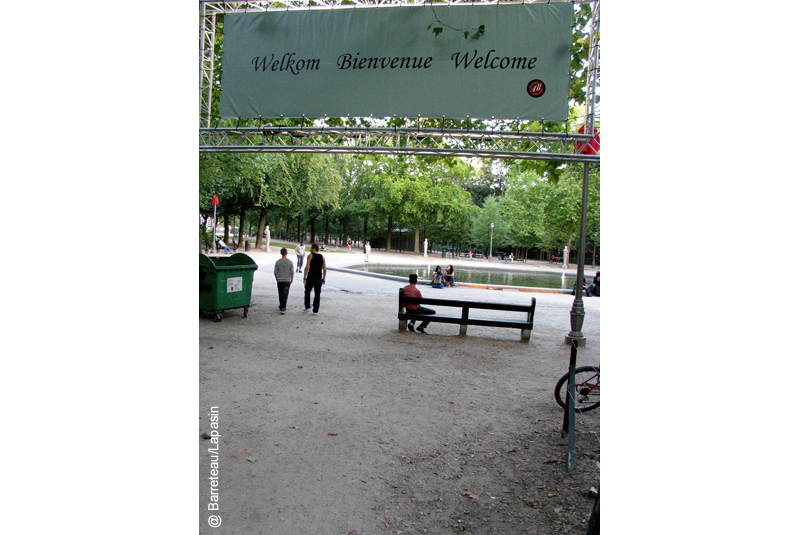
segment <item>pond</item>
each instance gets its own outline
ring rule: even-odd
[[[456,283],[463,282],[481,284],[490,284],[546,288],[572,289],[575,279],[575,274],[564,277],[560,274],[511,270],[507,269],[497,270],[490,269],[455,267],[455,275]],[[420,279],[431,280],[436,264],[421,266],[397,265],[361,265],[349,266],[348,269],[399,276],[405,278],[411,273],[417,273]],[[444,270],[446,265],[437,264]]]

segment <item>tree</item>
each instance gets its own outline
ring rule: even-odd
[[[488,251],[491,245],[496,249],[504,246],[507,241],[508,231],[508,227],[501,214],[500,205],[499,201],[493,197],[488,197],[485,201],[484,205],[477,217],[473,223],[471,236],[474,243],[479,246],[484,248]],[[494,227],[492,229],[492,223],[494,223]]]
[[[539,247],[551,249],[560,249],[565,245],[572,251],[572,239],[579,232],[581,208],[583,173],[581,167],[572,166],[564,170],[562,177],[558,182],[550,181],[530,172],[514,175],[508,196],[503,201],[504,214],[514,219],[514,229],[512,233],[525,243],[530,244],[531,240]],[[599,168],[590,169],[589,182],[589,194],[587,204],[587,235],[591,235],[599,230],[600,209],[599,205],[600,185]]]

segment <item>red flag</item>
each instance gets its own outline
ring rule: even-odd
[[[212,205],[214,206],[218,206],[219,204],[219,200],[217,195],[215,194],[212,199]]]
[[[600,137],[598,133],[598,129],[594,127],[594,138],[587,143],[576,143],[576,152],[581,154],[598,155],[600,148]],[[585,133],[585,127],[581,126],[578,130],[579,135]]]

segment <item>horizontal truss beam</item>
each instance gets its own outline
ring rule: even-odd
[[[403,154],[559,161],[579,163],[600,163],[600,155],[574,154],[577,143],[585,144],[591,140],[591,135],[517,131],[508,131],[371,127],[261,126],[263,127],[200,128],[200,152],[274,153],[302,153]]]
[[[288,0],[259,2],[255,1],[233,1],[201,0],[200,3],[205,5],[206,15],[229,13],[259,12],[297,10],[348,9],[407,6],[419,6],[427,4],[431,4],[430,0],[356,0],[344,5],[341,0],[314,0],[314,5],[309,5],[309,0]],[[447,2],[435,2],[433,7],[464,5],[503,5],[549,3],[562,3],[583,4],[592,3],[598,0],[512,0],[508,1],[494,0],[451,0]]]

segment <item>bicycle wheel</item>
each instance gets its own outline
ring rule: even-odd
[[[576,411],[588,411],[599,407],[600,403],[600,371],[599,366],[584,366],[575,368],[575,391],[576,395],[575,404]],[[566,407],[569,373],[567,373],[559,379],[555,387],[555,396],[556,400],[561,407]]]

